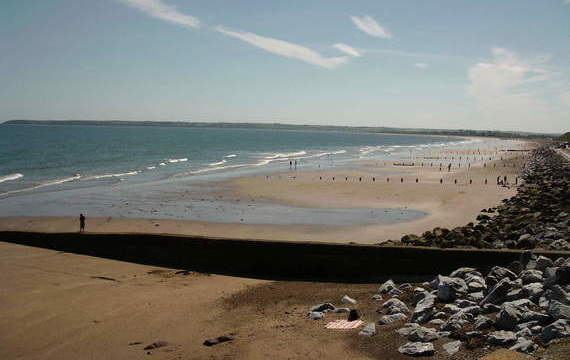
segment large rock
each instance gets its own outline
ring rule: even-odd
[[[489,333],[486,338],[489,343],[495,345],[509,345],[513,343],[517,340],[517,338],[514,332],[508,331],[494,331],[496,332]]]
[[[520,277],[525,285],[531,283],[538,283],[542,282],[543,272],[538,270],[525,270],[521,273]]]
[[[550,341],[555,339],[562,338],[570,337],[570,320],[560,319],[549,325],[543,328],[542,335],[542,342],[547,343]]]
[[[400,300],[396,298],[393,298],[383,303],[382,307],[387,308],[389,309],[389,313],[391,314],[400,313],[409,313],[409,310],[406,304]]]
[[[388,293],[392,290],[397,288],[393,280],[389,279],[380,286],[378,292],[381,294]]]
[[[482,311],[484,314],[488,314],[497,312],[501,310],[501,307],[497,305],[490,303],[488,303],[481,306],[482,310]]]
[[[549,304],[547,312],[552,318],[556,320],[561,319],[569,319],[570,321],[570,306],[566,305],[563,304],[555,300],[551,300]]]
[[[309,311],[307,315],[311,320],[316,320],[323,319],[325,315],[323,312],[313,311]]]
[[[509,350],[516,351],[524,353],[531,353],[537,350],[538,349],[538,345],[537,345],[531,340],[529,340],[525,338],[520,338],[518,339],[516,344],[509,348]]]
[[[309,309],[309,312],[320,312],[333,311],[335,310],[335,306],[329,303],[322,303],[324,304],[319,304],[314,306]]]
[[[503,302],[506,296],[515,286],[514,282],[511,281],[506,277],[501,280],[492,288],[484,299],[480,303],[481,306],[490,303],[498,305]]]
[[[430,356],[434,354],[435,350],[433,344],[428,342],[409,342],[399,347],[399,352],[405,355],[412,356]]]
[[[557,273],[560,268],[561,267],[548,267],[544,270],[543,275],[543,283],[546,288],[547,288],[553,285],[558,282],[559,278],[558,273]]]
[[[353,305],[357,303],[357,301],[356,300],[352,298],[347,295],[345,295],[341,298],[341,302],[345,304],[351,304]]]
[[[422,323],[429,321],[434,312],[435,306],[435,296],[428,293],[424,298],[417,303],[411,317],[411,322]]]
[[[525,310],[521,312],[521,317],[519,321],[526,322],[524,323],[533,322],[537,322],[537,324],[539,324],[543,325],[550,321],[552,319],[549,315],[534,311],[526,309]]]
[[[503,267],[497,266],[496,266],[491,269],[487,275],[489,277],[494,277],[497,279],[501,279],[508,278],[511,280],[515,280],[517,279],[517,275],[513,272],[510,270]]]
[[[405,314],[399,313],[400,314],[385,315],[380,318],[379,323],[379,324],[384,325],[386,325],[394,323],[399,321],[403,321],[407,319],[407,317]]]
[[[456,277],[465,280],[469,275],[482,276],[480,272],[473,268],[467,267],[463,267],[457,269],[450,274],[449,277],[455,278]]]
[[[460,348],[461,344],[461,341],[453,341],[443,345],[443,349],[446,351],[449,356],[451,356],[458,352]]]
[[[540,271],[544,271],[546,268],[554,266],[554,265],[552,260],[548,258],[543,256],[539,256],[536,261],[535,269]]]
[[[435,329],[423,327],[419,327],[415,329],[414,329],[410,332],[407,339],[413,342],[429,342],[435,340],[439,338],[438,332]]]
[[[468,291],[467,285],[463,279],[459,278],[454,278],[442,276],[438,276],[439,280],[438,279],[437,295],[439,300],[446,301],[452,301],[458,298],[462,297],[466,295]]]
[[[545,295],[545,297],[549,300],[555,300],[566,305],[570,305],[570,293],[564,290],[561,286],[557,285],[555,285],[550,288]]]
[[[368,323],[359,333],[359,335],[370,337],[375,335],[376,333],[376,328],[375,323]]]
[[[420,325],[416,323],[406,323],[404,327],[400,329],[396,330],[396,332],[402,336],[407,338],[408,336],[411,332],[412,331],[420,327]]]
[[[475,319],[474,329],[479,330],[484,330],[489,328],[492,326],[494,322],[489,318],[485,316],[481,315]]]
[[[515,307],[510,305],[503,305],[502,309],[498,314],[495,322],[495,326],[499,329],[510,330],[514,329],[522,317],[522,313]]]
[[[534,302],[538,302],[537,301],[544,292],[544,288],[543,284],[539,282],[534,282],[536,283],[531,283],[523,286],[523,293],[528,297]]]

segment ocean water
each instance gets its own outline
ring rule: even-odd
[[[193,219],[206,221],[267,223],[278,216],[266,216],[273,210],[275,214],[286,213],[291,209],[266,208],[267,204],[246,209],[252,214],[249,221],[243,218],[244,210],[230,206],[227,199],[185,199],[180,194],[198,193],[198,188],[192,185],[234,176],[262,174],[287,169],[296,161],[299,170],[324,169],[346,166],[355,160],[370,159],[395,159],[449,146],[473,146],[476,141],[487,147],[495,146],[492,141],[439,136],[417,136],[343,132],[205,128],[90,126],[0,125],[0,216],[52,216],[75,215],[81,211],[97,216]],[[378,216],[370,218],[375,209],[340,209],[338,217],[351,213],[350,218],[362,218],[364,213],[368,223],[396,220],[407,214],[377,211]],[[294,209],[295,216],[284,223],[303,223],[303,211],[310,210]],[[321,223],[335,214],[322,212],[322,219],[314,222]],[[319,212],[314,209],[310,217],[315,220]],[[409,216],[416,217],[422,214],[409,212]]]

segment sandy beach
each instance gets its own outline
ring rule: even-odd
[[[87,218],[87,232],[116,233],[152,233],[179,234],[227,238],[338,242],[352,242],[370,244],[391,240],[398,240],[405,234],[420,233],[438,226],[451,228],[473,221],[481,209],[492,207],[516,193],[516,187],[496,186],[496,177],[507,176],[511,184],[520,172],[523,161],[521,153],[501,153],[504,160],[475,162],[468,168],[453,167],[449,173],[445,167],[440,171],[436,161],[428,159],[409,159],[404,162],[415,166],[396,166],[391,163],[375,162],[357,162],[349,169],[318,171],[295,171],[275,173],[262,176],[236,178],[204,188],[204,193],[193,195],[197,197],[206,195],[227,198],[245,208],[262,203],[283,204],[298,207],[329,209],[336,208],[356,208],[408,210],[420,210],[426,214],[417,220],[406,221],[403,215],[401,222],[382,224],[343,226],[326,225],[217,223],[183,220],[120,218]],[[0,230],[12,231],[67,232],[78,231],[77,219],[68,217],[19,217],[15,218],[0,218]],[[473,151],[464,150],[460,151],[451,150],[437,155],[445,158],[464,156]]]
[[[3,315],[0,319],[1,346],[0,359],[139,359],[145,357],[157,359],[347,359],[407,359],[396,350],[402,339],[395,331],[399,324],[382,327],[382,335],[370,339],[357,336],[358,330],[331,330],[323,328],[325,323],[307,320],[306,311],[312,305],[324,302],[339,303],[341,295],[347,294],[360,300],[359,307],[364,320],[370,321],[380,317],[376,312],[377,305],[369,296],[378,289],[378,284],[346,284],[282,281],[268,281],[213,275],[128,263],[0,242],[0,303]],[[204,340],[227,335],[234,340],[209,347],[203,346]],[[434,359],[448,358],[440,346],[447,340],[439,340],[434,343],[438,350]],[[329,314],[326,320],[345,319],[347,314]],[[165,346],[147,350],[143,348],[159,341]],[[478,350],[461,359],[478,359]]]

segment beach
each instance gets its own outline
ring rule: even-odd
[[[190,194],[182,190],[168,193],[164,197],[182,198],[186,196],[197,202],[212,202],[213,210],[224,218],[224,203],[238,208],[247,221],[248,212],[261,206],[270,210],[275,206],[283,207],[284,213],[299,211],[301,219],[309,208],[312,212],[306,216],[308,224],[278,223],[279,216],[270,214],[270,223],[255,223],[259,216],[254,213],[251,220],[242,223],[238,217],[235,222],[217,222],[186,220],[136,218],[136,205],[131,205],[134,218],[116,217],[88,217],[86,231],[106,233],[163,233],[225,238],[282,240],[288,241],[349,242],[370,244],[399,239],[408,233],[421,233],[436,227],[452,228],[473,221],[481,209],[492,207],[516,193],[515,178],[520,174],[524,153],[503,153],[495,160],[477,161],[470,165],[454,163],[450,172],[444,166],[440,172],[437,159],[407,159],[402,162],[415,166],[394,166],[403,161],[361,161],[351,164],[350,168],[319,170],[302,170],[270,173],[263,175],[231,178],[224,181],[204,184]],[[73,217],[0,217],[0,231],[74,232],[78,230],[78,220]],[[311,224],[311,214],[337,209],[359,209],[352,218],[347,214],[347,222],[365,222],[359,225]],[[475,149],[440,152],[439,157],[465,157]],[[507,176],[513,187],[496,186],[497,176]],[[385,210],[391,211],[388,220],[381,222]],[[192,215],[193,209],[184,210]]]

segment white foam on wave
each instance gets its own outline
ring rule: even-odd
[[[49,181],[29,188],[14,190],[2,193],[0,195],[5,195],[22,192],[29,191],[46,187],[51,186],[57,185],[81,179],[81,175],[78,174],[74,176],[66,178]]]
[[[226,158],[232,158],[237,157],[237,154],[229,154],[224,156]]]
[[[154,166],[150,166],[145,168],[148,170],[152,170],[157,168]]]
[[[158,165],[162,166],[166,166],[166,163],[163,162]]]
[[[184,162],[188,161],[188,158],[182,158],[178,159],[170,159],[166,160],[170,163],[173,163]]]
[[[207,172],[223,170],[234,168],[246,167],[247,166],[251,166],[254,164],[236,164],[234,165],[222,166],[218,166],[199,169],[197,170],[182,174],[180,174],[180,176],[189,175],[194,175]]]
[[[3,176],[0,176],[0,183],[8,181],[12,181],[24,177],[24,175],[19,173],[16,173],[7,175]]]
[[[319,153],[311,155],[305,157],[301,157],[300,159],[317,158],[318,158],[330,155],[336,155],[343,154],[347,152],[346,150],[337,150],[339,151],[325,152]]]
[[[266,158],[264,159],[270,159],[268,160],[276,159],[287,158],[300,156],[308,154],[305,152],[307,151],[298,151],[300,152],[286,153],[279,153],[264,157]]]
[[[217,166],[222,165],[228,161],[225,160],[220,160],[222,161],[211,163],[210,162],[209,166]]]
[[[82,180],[94,180],[107,178],[120,177],[130,176],[139,174],[139,171],[132,171],[124,173],[107,174],[90,176],[82,178]]]
[[[266,165],[272,162],[270,161],[272,160],[261,160],[261,161],[255,164],[255,166],[261,166]]]

